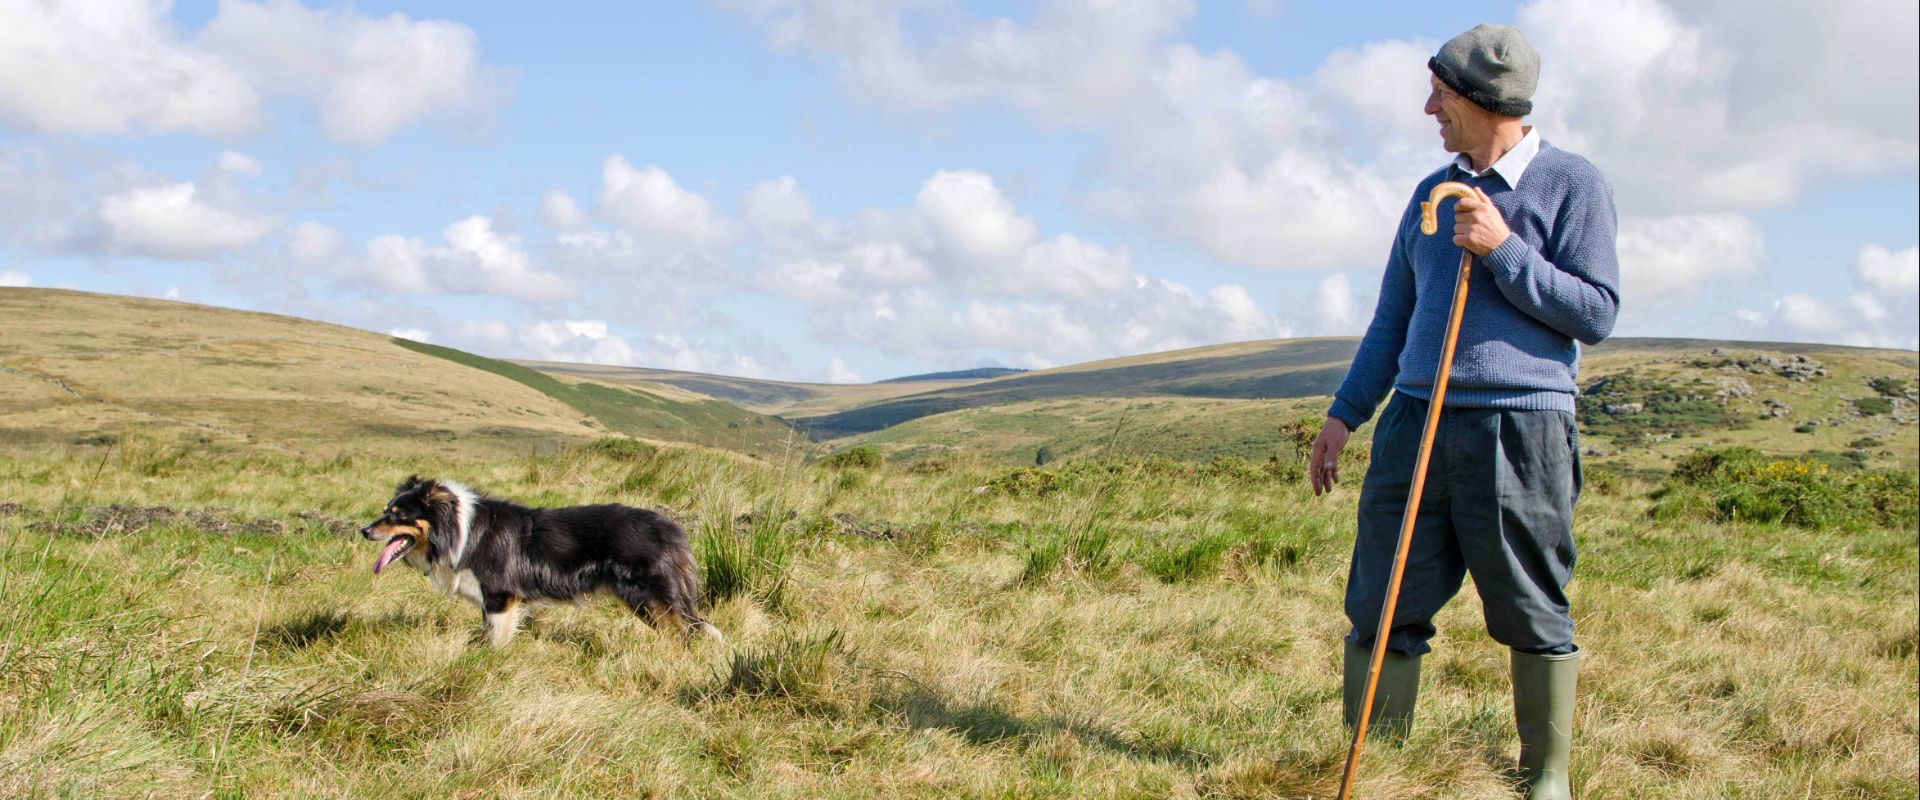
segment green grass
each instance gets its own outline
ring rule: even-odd
[[[777,418],[756,414],[720,400],[677,401],[638,390],[589,382],[567,383],[531,368],[446,347],[395,337],[390,341],[397,346],[504,377],[530,387],[589,416],[611,430],[635,436],[695,443],[768,456],[794,447],[797,436],[791,428]]]
[[[1328,498],[1254,464],[1141,458],[1055,461],[1047,493],[985,489],[1014,471],[991,462],[955,457],[939,469],[829,470],[611,438],[538,458],[312,459],[269,450],[240,453],[136,436],[107,448],[18,454],[1,463],[0,591],[11,600],[0,625],[0,796],[1328,797],[1347,743],[1338,725],[1340,606],[1359,472]],[[1572,591],[1585,662],[1573,779],[1584,797],[1910,797],[1915,793],[1920,558],[1910,525],[1810,526],[1655,513],[1666,472],[1604,469],[1593,472],[1577,521],[1582,557]],[[481,647],[477,612],[402,570],[371,576],[372,548],[340,529],[375,514],[393,481],[412,471],[459,478],[488,492],[531,502],[665,505],[692,533],[724,644],[652,632],[614,601],[542,608],[508,649]],[[1369,747],[1361,787],[1365,797],[1506,797],[1501,768],[1513,755],[1503,650],[1484,637],[1476,595],[1465,590],[1443,614],[1410,741]],[[115,528],[93,525],[111,502],[148,511]]]

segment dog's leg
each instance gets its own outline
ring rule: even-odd
[[[484,597],[484,616],[486,632],[490,645],[494,647],[504,647],[515,634],[522,613],[523,605],[519,597],[511,594],[489,594]]]

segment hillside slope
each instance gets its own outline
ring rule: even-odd
[[[1344,376],[1359,342],[1355,339],[1298,339],[1240,343],[1121,358],[1020,374],[963,386],[921,392],[843,411],[794,421],[817,438],[828,439],[873,432],[915,419],[963,409],[1063,397],[1178,397],[1264,399],[1330,395]]]
[[[335,325],[281,316],[165,301],[57,290],[0,288],[0,318],[6,318],[6,337],[0,340],[0,446],[41,447],[79,442],[106,443],[133,434],[197,437],[210,443],[259,444],[300,452],[333,454],[400,448],[520,453],[617,433],[753,452],[795,438],[783,423],[703,398],[561,381],[502,362]]]
[[[1920,460],[1920,353],[1820,345],[1624,338],[1593,349],[1584,357],[1579,422],[1589,460],[1655,468],[1701,446],[1742,445],[1781,455],[1811,456],[1841,463],[1913,466]],[[1286,388],[1281,379],[1293,378],[1304,395],[1263,400],[1209,397],[1204,393],[1253,383],[1249,374],[1231,369],[1208,370],[1208,360],[1191,351],[1184,358],[1130,359],[1111,372],[1086,365],[1034,375],[1050,379],[1037,388],[1063,392],[1057,397],[979,403],[1036,389],[1008,380],[907,398],[835,416],[868,423],[883,413],[906,414],[950,404],[952,410],[910,417],[887,427],[842,438],[836,444],[873,444],[898,460],[951,451],[1004,462],[1031,463],[1042,446],[1056,459],[1119,451],[1200,460],[1223,455],[1257,460],[1293,452],[1279,425],[1324,414],[1326,395],[1301,375],[1322,376],[1324,365],[1296,362],[1267,384]],[[1230,345],[1222,363],[1232,365],[1286,358],[1289,348]],[[1143,388],[1134,395],[1117,386],[1116,374],[1140,379]],[[1363,426],[1355,445],[1362,446],[1372,429]],[[1227,379],[1208,383],[1215,373]]]

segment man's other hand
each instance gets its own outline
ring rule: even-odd
[[[1309,477],[1315,497],[1330,492],[1338,480],[1339,460],[1350,434],[1344,423],[1334,417],[1327,417],[1312,446],[1309,464]]]

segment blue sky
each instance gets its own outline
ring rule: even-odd
[[[987,364],[1036,367],[1249,338],[1358,334],[1368,320],[1393,222],[1419,177],[1445,161],[1433,123],[1421,115],[1428,54],[1478,21],[1519,25],[1544,56],[1534,123],[1552,143],[1589,157],[1614,181],[1621,220],[1623,335],[1691,336],[1919,347],[1920,25],[1912,2],[1756,3],[1623,0],[1381,5],[1170,0],[993,3],[790,0],[546,4],[190,2],[104,2],[77,7],[0,2],[0,283],[167,297],[316,318],[501,356],[657,366],[796,380],[864,380]]]

